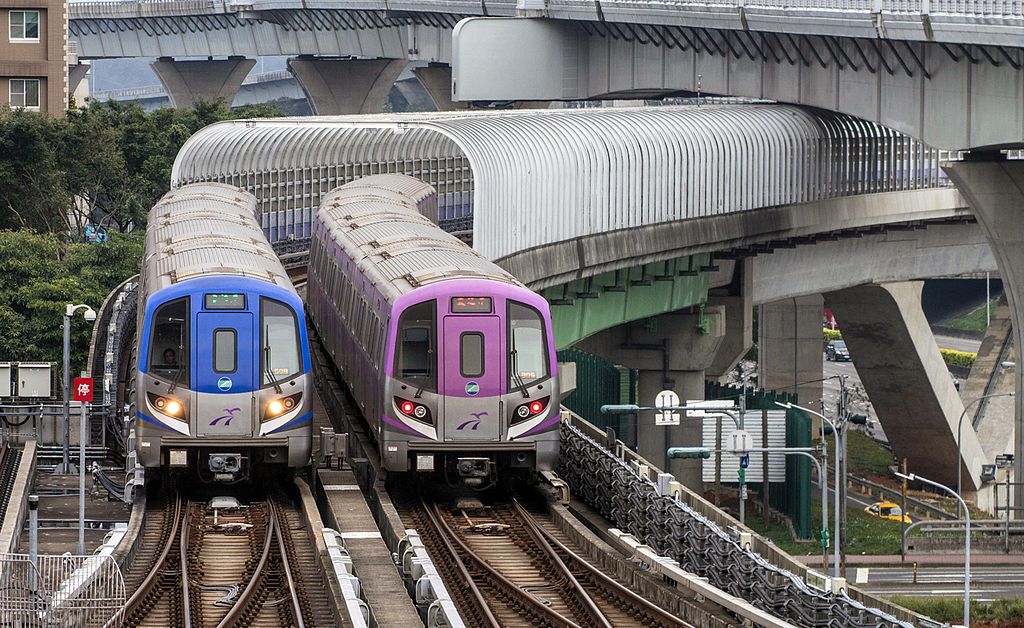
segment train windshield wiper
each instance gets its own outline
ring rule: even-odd
[[[428,370],[426,374],[422,376],[422,382],[415,392],[414,396],[415,400],[421,398],[422,393],[426,387],[430,382],[431,374],[430,369],[433,363],[431,361],[433,353],[432,345],[429,342],[429,337],[428,339],[427,362]]]
[[[529,394],[525,384],[519,372],[518,363],[518,351],[516,347],[515,332],[514,327],[511,334],[512,346],[510,354],[512,365],[512,374],[513,382],[522,394],[524,398],[529,398]]]
[[[180,319],[181,325],[179,328],[179,341],[177,357],[177,369],[167,392],[169,394],[173,392],[178,384],[182,373],[183,357],[183,345],[184,319]],[[179,319],[168,319],[174,321]]]
[[[271,349],[269,339],[269,325],[266,328],[266,336],[267,340],[264,349],[265,373],[270,381],[270,382],[274,387],[276,393],[281,394],[282,390],[277,380],[272,371],[271,364]]]

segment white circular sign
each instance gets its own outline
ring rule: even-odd
[[[659,392],[657,396],[654,404],[656,408],[661,409],[669,407],[678,407],[680,404],[680,399],[677,393],[671,390],[664,390]]]

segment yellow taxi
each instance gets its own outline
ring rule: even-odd
[[[901,520],[910,525],[911,521],[909,516],[903,513],[899,505],[891,502],[877,502],[865,508],[865,512],[878,517],[895,521]]]

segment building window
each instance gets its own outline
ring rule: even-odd
[[[12,42],[27,41],[39,41],[39,31],[40,11],[9,11],[9,37]]]
[[[40,79],[10,79],[10,96],[9,101],[11,107],[18,107],[30,109],[38,109],[40,105]]]

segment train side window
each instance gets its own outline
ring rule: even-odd
[[[237,352],[236,347],[236,331],[232,329],[218,329],[214,331],[213,346],[213,370],[217,373],[234,373],[236,370]]]
[[[547,346],[544,321],[539,311],[525,304],[509,300],[508,304],[509,388],[514,389],[520,386],[527,386],[548,376],[549,370]]]
[[[433,392],[437,390],[435,365],[436,357],[436,300],[431,300],[409,307],[403,312],[398,324],[395,372],[399,379],[414,380],[426,390]]]
[[[261,301],[261,323],[260,327],[261,337],[261,370],[262,386],[270,385],[272,380],[281,381],[301,373],[302,369],[298,328],[294,311],[284,303],[264,297]]]
[[[149,368],[154,375],[168,379],[175,379],[181,386],[189,386],[189,381],[189,299],[185,297],[161,305],[153,314],[149,353]]]
[[[467,332],[460,335],[460,372],[463,377],[478,377],[482,375],[484,371],[484,339],[482,334],[477,332]]]

